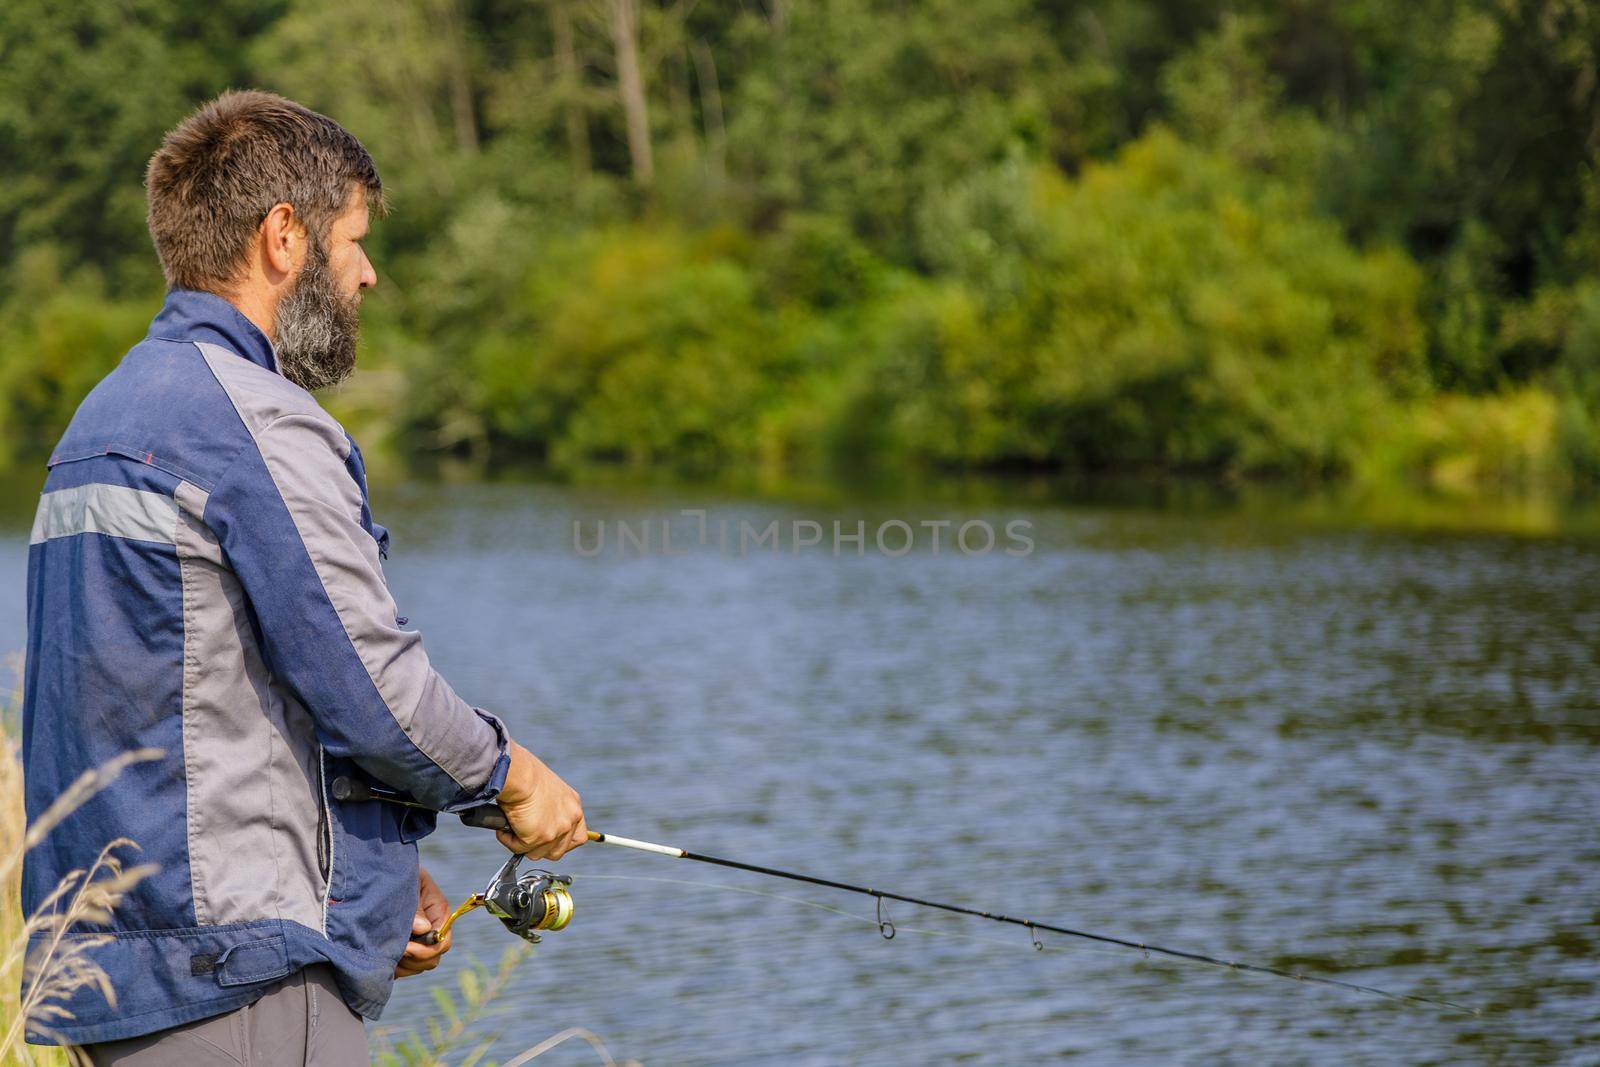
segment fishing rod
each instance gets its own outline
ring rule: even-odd
[[[1340,988],[1402,1002],[1410,1002],[1476,1014],[1479,1010],[1448,1001],[1408,994],[1257,964],[1241,962],[1104,934],[1096,933],[888,891],[801,873],[691,852],[685,849],[590,831],[588,841],[674,858],[709,864],[874,897],[878,903],[877,921],[881,935],[890,940],[896,935],[893,921],[883,912],[882,901],[890,900],[1022,927],[1029,930],[1033,948],[1043,951],[1038,930],[1142,951],[1147,955],[1155,954],[1224,968]]]
[[[1143,952],[1226,969],[1342,989],[1395,1001],[1437,1007],[1479,1016],[1481,1010],[1447,1000],[1427,997],[1259,964],[1243,962],[1101,933],[1093,932],[776,868],[693,852],[676,846],[659,844],[590,830],[587,837],[590,842],[828,888],[875,898],[878,930],[885,939],[894,939],[896,927],[883,906],[886,900],[1017,926],[1028,930],[1033,948],[1043,950],[1040,931]],[[424,943],[435,944],[447,935],[456,918],[478,907],[485,907],[514,933],[537,944],[537,930],[560,930],[570,922],[573,907],[569,889],[572,878],[539,870],[517,877],[521,855],[513,855],[500,869],[483,892],[470,896],[438,929],[421,936]],[[333,781],[335,795],[343,799],[374,799],[423,808],[391,791],[341,778]],[[466,825],[491,829],[510,829],[505,815],[497,805],[484,805],[457,813]]]

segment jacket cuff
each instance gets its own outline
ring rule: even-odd
[[[509,734],[500,718],[481,709],[473,708],[474,712],[493,729],[496,740],[496,758],[487,780],[477,791],[462,791],[441,810],[449,812],[454,812],[493,802],[503,788],[509,769]]]

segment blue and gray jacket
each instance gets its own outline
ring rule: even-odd
[[[23,727],[27,814],[31,822],[80,775],[129,749],[156,747],[162,758],[132,765],[26,856],[22,905],[31,914],[68,872],[89,867],[107,841],[126,836],[141,849],[127,860],[160,865],[125,898],[92,958],[107,972],[117,995],[113,1007],[92,986],[76,995],[52,1030],[74,1044],[136,1036],[230,1010],[259,996],[260,987],[315,962],[331,962],[350,1008],[376,1019],[391,993],[393,971],[409,937],[418,898],[417,839],[433,829],[434,813],[377,802],[336,802],[328,783],[339,774],[387,784],[440,811],[484,803],[499,793],[508,767],[507,737],[501,721],[464,703],[431,667],[419,635],[398,618],[381,569],[388,534],[371,520],[363,462],[353,442],[311,396],[278,373],[271,343],[249,320],[219,296],[172,291],[149,333],[85,399],[53,454],[30,540]]]

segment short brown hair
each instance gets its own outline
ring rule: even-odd
[[[273,205],[287,202],[319,239],[348,203],[353,182],[366,188],[370,208],[383,212],[382,182],[371,157],[360,141],[335,121],[276,94],[258,91],[229,91],[199,108],[168,133],[147,167],[148,226],[169,287],[219,291],[238,278],[251,237]]]

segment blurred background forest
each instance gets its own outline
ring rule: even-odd
[[[837,467],[1166,471],[1429,487],[1453,493],[1582,487],[1600,480],[1600,12],[1585,0],[815,0],[212,0],[8,0],[0,9],[0,416],[5,463],[36,463],[86,391],[142,333],[163,288],[143,224],[142,168],[167,128],[224,87],[269,87],[338,118],[374,152],[395,208],[369,244],[382,281],[367,303],[361,372],[326,400],[365,444],[411,455],[789,472]]]

